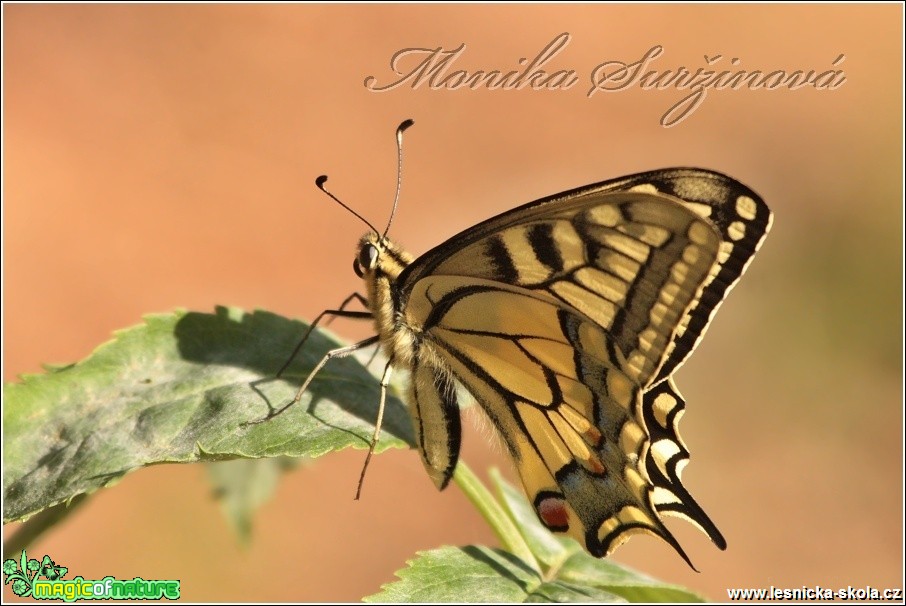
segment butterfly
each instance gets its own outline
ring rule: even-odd
[[[719,305],[744,272],[771,227],[772,214],[761,198],[746,186],[718,172],[696,168],[667,168],[592,184],[531,202],[470,227],[417,258],[401,248],[382,233],[325,189],[322,175],[317,186],[372,228],[360,240],[353,266],[367,291],[316,317],[292,356],[325,314],[373,320],[377,335],[329,353],[317,365],[287,407],[299,400],[313,377],[331,359],[379,344],[388,358],[381,380],[381,400],[370,457],[378,436],[388,383],[393,369],[409,375],[408,402],[421,459],[436,487],[445,489],[457,465],[462,435],[456,385],[464,386],[497,428],[540,521],[551,531],[572,536],[592,555],[603,558],[634,533],[648,533],[666,540],[691,567],[691,561],[663,522],[663,515],[681,516],[699,528],[722,550],[727,546],[722,534],[681,483],[681,472],[690,457],[676,427],[686,405],[671,377],[698,344]],[[402,165],[402,132],[413,123],[407,119],[397,130],[399,161]],[[344,309],[356,299],[367,311]],[[399,177],[393,212],[399,199]]]

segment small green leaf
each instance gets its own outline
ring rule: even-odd
[[[504,550],[473,546],[460,548],[446,547],[421,553],[413,560],[407,562],[407,568],[396,573],[400,580],[383,586],[379,593],[365,598],[365,602],[419,602],[426,603],[449,602],[522,602],[589,601],[599,602],[626,601],[622,596],[593,587],[574,585],[557,580],[546,581],[525,562]]]
[[[557,572],[557,579],[570,585],[607,591],[620,596],[631,602],[663,602],[674,603],[707,601],[702,597],[681,586],[665,583],[633,570],[604,559],[595,558],[583,550],[576,542],[569,539],[562,539],[575,546],[576,550]]]
[[[213,489],[215,498],[220,501],[225,517],[241,542],[246,546],[251,538],[253,516],[256,511],[272,497],[283,474],[297,466],[304,459],[284,457],[257,459],[240,459],[208,463],[206,467]]]
[[[290,401],[304,378],[327,351],[342,344],[322,331],[315,331],[282,379],[273,379],[307,326],[261,310],[250,314],[222,306],[213,314],[183,312],[147,316],[144,324],[117,332],[113,340],[97,348],[87,359],[73,365],[56,367],[48,374],[30,375],[4,387],[4,522],[22,520],[46,508],[113,483],[128,472],[150,464],[286,456],[315,457],[348,447],[368,448],[381,392],[374,376],[352,357],[332,360],[314,380],[300,402],[282,414],[258,425],[247,425]],[[389,393],[378,451],[414,443],[407,410]]]
[[[501,550],[471,546],[465,548],[447,547],[419,553],[415,559],[407,562],[408,567],[396,573],[400,580],[383,586],[379,593],[365,598],[366,602],[522,602],[534,587],[540,586],[542,582],[537,572],[513,555]]]
[[[532,562],[501,549],[473,546],[458,548],[448,547],[421,553],[402,570],[396,573],[400,580],[383,586],[380,592],[364,599],[370,602],[549,602],[576,601],[609,602],[679,602],[704,601],[701,597],[681,587],[660,582],[606,560],[592,557],[573,539],[554,536],[541,525],[524,496],[495,472],[492,476],[499,492],[502,507],[509,514],[525,540],[524,546],[531,550]],[[468,474],[470,484],[477,481],[473,474]],[[494,511],[495,507],[481,510]],[[538,571],[537,562],[543,565]]]
[[[557,602],[611,602],[624,603],[628,601],[619,595],[608,591],[586,586],[575,585],[561,581],[545,582],[534,590],[531,594],[526,597],[525,602],[542,602],[546,603]]]

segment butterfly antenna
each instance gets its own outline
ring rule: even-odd
[[[397,184],[395,197],[389,220],[381,238],[385,238],[388,232],[394,216],[399,201],[401,186],[402,160],[402,138],[403,132],[414,124],[413,119],[406,119],[398,127],[396,131],[396,135],[398,155],[398,165]]]
[[[334,195],[326,189],[324,185],[328,179],[327,175],[322,175],[316,178],[315,184],[318,188],[351,213],[362,221],[376,234],[378,234],[378,230],[368,221],[358,213],[340,200]]]

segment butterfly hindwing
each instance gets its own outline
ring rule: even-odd
[[[454,386],[448,373],[442,371],[436,364],[432,364],[428,350],[418,349],[413,357],[409,399],[418,447],[425,467],[437,487],[442,490],[451,478],[457,464],[461,439],[461,420]]]
[[[657,533],[661,530],[651,502],[647,483],[641,479],[634,460],[626,454],[626,440],[639,439],[643,434],[634,417],[640,390],[597,349],[582,350],[585,344],[599,345],[607,338],[601,328],[569,310],[524,290],[453,277],[439,276],[421,280],[412,296],[431,296],[440,310],[426,325],[425,347],[436,353],[450,371],[476,398],[500,432],[543,522],[553,530],[569,533],[599,556],[607,552],[610,545],[598,538],[598,528],[606,527],[605,537],[620,524],[611,519],[619,515]],[[471,316],[471,309],[504,309],[506,313]]]

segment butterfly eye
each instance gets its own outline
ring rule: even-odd
[[[360,265],[358,259],[355,259],[353,263],[353,267],[354,271],[359,278],[363,278],[364,274]]]
[[[376,247],[371,244],[364,244],[360,250],[356,263],[359,267],[359,271],[372,269],[376,266],[378,255],[378,251]]]

